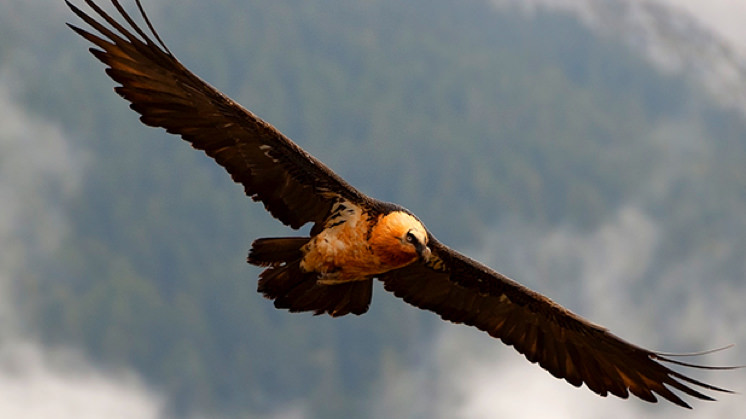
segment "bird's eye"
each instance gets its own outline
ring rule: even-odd
[[[416,241],[416,237],[410,232],[408,232],[405,237],[407,242],[411,243],[415,243]]]

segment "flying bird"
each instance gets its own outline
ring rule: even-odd
[[[73,12],[92,28],[91,32],[69,24],[73,30],[96,46],[89,51],[107,66],[106,73],[119,85],[114,89],[138,112],[143,123],[178,135],[218,162],[254,201],[260,201],[273,217],[295,230],[310,223],[308,237],[261,238],[253,242],[247,262],[265,268],[259,276],[258,291],[271,300],[277,308],[335,316],[366,313],[371,301],[373,279],[379,279],[388,291],[412,305],[436,313],[446,320],[473,326],[511,346],[556,377],[578,387],[585,383],[594,393],[627,398],[630,393],[648,402],[657,402],[656,394],[682,407],[691,407],[671,389],[702,400],[715,400],[699,391],[731,392],[680,374],[664,364],[707,369],[730,369],[689,364],[627,342],[539,294],[439,242],[413,213],[398,205],[380,201],[363,194],[268,123],[206,83],[179,62],[157,34],[139,2],[135,0],[149,34],[132,19],[117,0],[111,0],[123,23],[112,17],[91,0],[84,0],[99,18],[95,19],[65,0]]]

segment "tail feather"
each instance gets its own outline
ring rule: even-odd
[[[318,274],[311,272],[304,272],[300,267],[302,253],[300,248],[308,242],[309,238],[266,238],[254,241],[248,260],[251,264],[268,267],[259,275],[258,290],[266,297],[273,300],[275,307],[295,312],[313,311],[316,315],[326,313],[335,317],[351,313],[359,315],[367,312],[372,296],[372,279],[329,285],[317,283]]]
[[[248,257],[248,263],[259,266],[267,266],[285,263],[302,258],[301,248],[311,239],[307,237],[288,237],[284,238],[261,238],[254,241]]]

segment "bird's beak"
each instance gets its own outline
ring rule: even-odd
[[[429,260],[431,253],[431,251],[429,247],[425,245],[418,245],[416,249],[417,252],[421,261],[425,261]]]

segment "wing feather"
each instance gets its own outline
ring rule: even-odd
[[[371,201],[272,126],[221,93],[184,67],[163,44],[158,35],[153,29],[138,0],[137,4],[148,27],[160,46],[145,33],[125,11],[117,0],[111,0],[117,11],[131,29],[119,23],[91,0],[84,1],[109,27],[67,2],[72,11],[93,29],[93,33],[71,25],[72,29],[97,47],[90,49],[94,56],[107,65],[106,73],[119,84],[114,90],[131,103],[130,107],[141,115],[141,121],[146,125],[165,128],[167,132],[179,135],[195,148],[203,151],[228,171],[234,181],[242,184],[247,195],[263,203],[266,209],[283,223],[293,228],[299,228],[309,222],[318,224],[326,218],[335,199],[342,198],[363,206]]]
[[[656,394],[682,407],[691,407],[671,390],[676,389],[690,396],[705,400],[714,400],[691,387],[694,386],[722,392],[729,391],[692,379],[663,365],[660,361],[677,363],[652,352],[629,343],[560,306],[547,298],[478,263],[444,246],[431,237],[430,246],[436,261],[429,265],[418,263],[381,275],[385,288],[412,305],[435,312],[445,320],[474,326],[512,346],[532,362],[537,363],[557,378],[561,378],[575,386],[585,385],[595,393],[605,396],[609,393],[625,399],[631,393],[645,401],[657,402]],[[728,369],[728,367],[708,367],[682,364],[686,366],[709,369]]]

